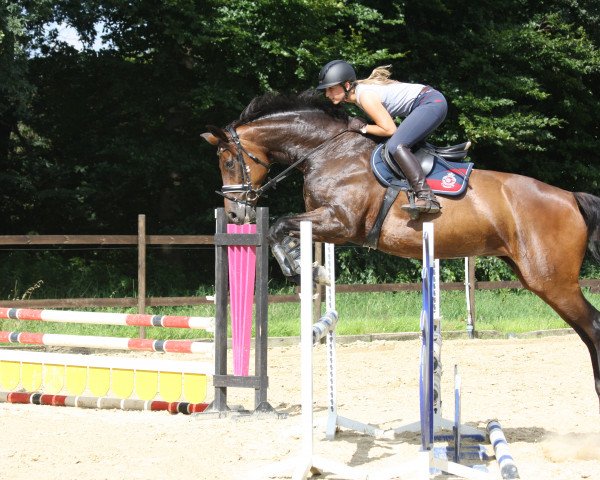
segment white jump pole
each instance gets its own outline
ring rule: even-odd
[[[312,243],[312,224],[308,222],[301,222],[300,226],[301,238],[301,289],[300,294],[301,306],[300,310],[301,318],[301,392],[302,444],[301,463],[295,471],[293,478],[305,478],[313,464],[313,407],[312,403],[313,395],[313,363],[312,352],[313,346],[312,331],[313,315],[312,296],[313,292],[312,265],[313,258]]]
[[[467,313],[466,326],[469,339],[474,337],[473,313],[471,310],[471,286],[470,282],[475,279],[471,279],[469,275],[470,269],[470,260],[468,256],[464,258],[465,264],[465,287],[466,307]]]

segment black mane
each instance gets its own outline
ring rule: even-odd
[[[274,92],[270,92],[254,98],[243,111],[237,121],[235,126],[237,126],[248,123],[268,115],[282,112],[308,110],[316,110],[321,111],[337,119],[347,120],[348,115],[344,108],[338,105],[333,104],[320,93],[314,90],[308,90],[299,94],[283,94]]]

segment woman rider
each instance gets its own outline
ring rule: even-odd
[[[355,104],[359,107],[375,122],[368,125],[358,118],[353,118],[349,121],[348,130],[383,137],[390,137],[386,147],[405,176],[415,194],[415,207],[418,212],[429,213],[439,213],[440,205],[427,183],[421,166],[411,150],[414,145],[423,140],[437,128],[444,120],[447,112],[447,103],[445,98],[440,92],[426,85],[405,83],[390,79],[390,66],[376,67],[367,79],[357,80],[354,68],[348,63],[342,60],[335,60],[325,64],[320,73],[317,89],[324,90],[327,98],[335,104],[339,104],[343,102]],[[405,117],[400,126],[395,125],[393,117]],[[413,213],[411,205],[402,205],[403,209]]]

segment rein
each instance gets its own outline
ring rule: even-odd
[[[275,177],[271,179],[260,188],[256,191],[260,194],[259,195],[263,193],[267,190],[271,188],[275,188],[277,184],[289,176],[295,168],[311,156],[317,151],[334,140],[338,137],[350,130],[345,129],[324,142],[315,148],[306,155],[298,160],[294,162],[285,169]]]
[[[258,189],[253,189],[248,173],[248,168],[244,159],[243,152],[256,163],[266,168],[268,173],[270,169],[270,165],[262,161],[243,147],[234,127],[228,125],[225,129],[231,136],[237,148],[236,160],[240,166],[242,173],[242,184],[230,185],[222,186],[221,191],[216,191],[216,193],[233,202],[251,206],[268,190],[275,187],[286,178],[290,176],[293,170],[315,153],[349,130],[345,129],[330,138],[290,165],[277,175],[268,181]],[[229,195],[231,193],[243,193],[245,197],[243,200]]]

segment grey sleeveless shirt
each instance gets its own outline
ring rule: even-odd
[[[382,85],[360,83],[355,87],[356,101],[358,106],[362,108],[360,102],[360,95],[365,92],[370,91],[375,92],[379,97],[384,107],[392,117],[405,117],[410,113],[413,103],[425,85],[399,82],[396,82]]]

